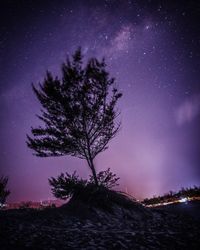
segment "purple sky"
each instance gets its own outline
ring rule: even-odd
[[[176,190],[180,188],[200,184],[200,50],[199,10],[200,6],[196,1],[145,1],[110,0],[104,1],[47,1],[25,1],[5,1],[1,2],[0,48],[0,175],[9,175],[10,201],[47,199],[52,197],[47,179],[66,171],[72,172],[76,170],[83,177],[88,177],[89,171],[86,162],[69,156],[58,158],[36,158],[26,146],[26,134],[30,134],[30,127],[40,123],[34,114],[39,114],[40,105],[33,93],[31,87],[32,82],[36,84],[43,79],[47,69],[59,75],[61,63],[80,46],[86,59],[92,56],[100,58],[105,57],[111,75],[115,77],[119,88],[124,93],[118,105],[121,112],[122,128],[119,134],[109,145],[109,149],[97,157],[95,161],[98,171],[110,167],[120,178],[120,190],[126,190],[137,198],[143,198],[164,193],[170,190]]]

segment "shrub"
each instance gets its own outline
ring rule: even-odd
[[[64,199],[64,200],[73,196],[77,196],[80,192],[82,193],[83,191],[92,192],[98,190],[110,189],[111,188],[117,185],[118,178],[110,171],[110,167],[105,171],[101,171],[97,174],[97,178],[99,185],[97,186],[96,184],[93,176],[90,176],[89,181],[81,179],[76,173],[76,170],[73,174],[65,173],[61,173],[61,175],[56,178],[52,177],[49,180],[49,184],[53,187],[51,188],[52,192],[56,198]]]
[[[109,168],[105,171],[102,171],[97,174],[97,177],[99,185],[97,186],[94,181],[92,176],[90,176],[89,180],[84,180],[80,178],[75,172],[71,175],[67,173],[66,174],[62,174],[56,178],[50,177],[49,182],[52,187],[52,191],[55,197],[66,200],[66,199],[70,198],[70,202],[79,201],[92,206],[108,210],[112,210],[112,206],[115,204],[128,208],[135,204],[135,199],[129,197],[124,193],[115,191],[110,188],[116,186],[119,179],[116,175],[111,172]]]
[[[70,174],[66,172],[66,174],[62,173],[61,174],[61,175],[56,178],[52,177],[49,180],[49,184],[53,187],[51,188],[53,195],[57,198],[59,198],[65,200],[71,197],[80,190],[85,189],[83,188],[87,185],[87,181],[79,178],[80,177],[76,174],[76,170],[73,174]]]
[[[118,185],[117,181],[121,178],[115,176],[117,175],[113,173],[109,170],[111,169],[109,167],[108,169],[104,171],[100,171],[97,175],[97,180],[99,185],[104,187],[109,188],[107,189],[113,188],[113,187]],[[90,177],[89,182],[91,183],[95,183],[94,180],[94,178],[91,174]]]

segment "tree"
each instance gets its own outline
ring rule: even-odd
[[[6,189],[6,188],[8,181],[8,177],[5,177],[3,175],[0,179],[0,205],[4,204],[6,200],[6,199],[10,193],[10,191]]]
[[[66,62],[62,66],[62,78],[54,77],[48,71],[42,84],[39,84],[39,89],[32,85],[34,91],[43,108],[38,118],[45,123],[45,127],[32,128],[32,133],[33,137],[27,136],[27,145],[35,151],[35,155],[42,157],[72,155],[86,160],[94,178],[95,184],[98,185],[95,166],[94,165],[94,159],[98,154],[106,149],[108,142],[118,133],[120,126],[120,122],[116,123],[115,121],[118,114],[115,107],[118,100],[122,95],[115,86],[115,79],[110,77],[106,69],[106,65],[104,60],[100,61],[94,58],[90,59],[84,67],[82,59],[83,58],[80,48],[72,55],[72,59],[68,58]]]

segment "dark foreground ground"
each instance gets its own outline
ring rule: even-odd
[[[27,209],[0,211],[0,250],[13,249],[46,249],[50,250],[57,249],[86,249],[90,250],[111,249],[179,249],[200,249],[200,202],[191,202],[188,204],[181,204],[155,209],[147,209],[137,205],[131,210],[126,210],[116,206],[113,213],[103,212],[100,210],[89,208],[82,204],[74,204],[69,207],[46,209],[42,211]]]

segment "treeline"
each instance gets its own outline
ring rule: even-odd
[[[194,187],[185,188],[181,188],[178,192],[170,191],[162,196],[153,196],[153,198],[149,198],[144,199],[142,203],[145,205],[152,205],[160,203],[171,202],[175,201],[176,200],[188,197],[188,198],[199,197],[200,197],[200,186],[192,186]]]

